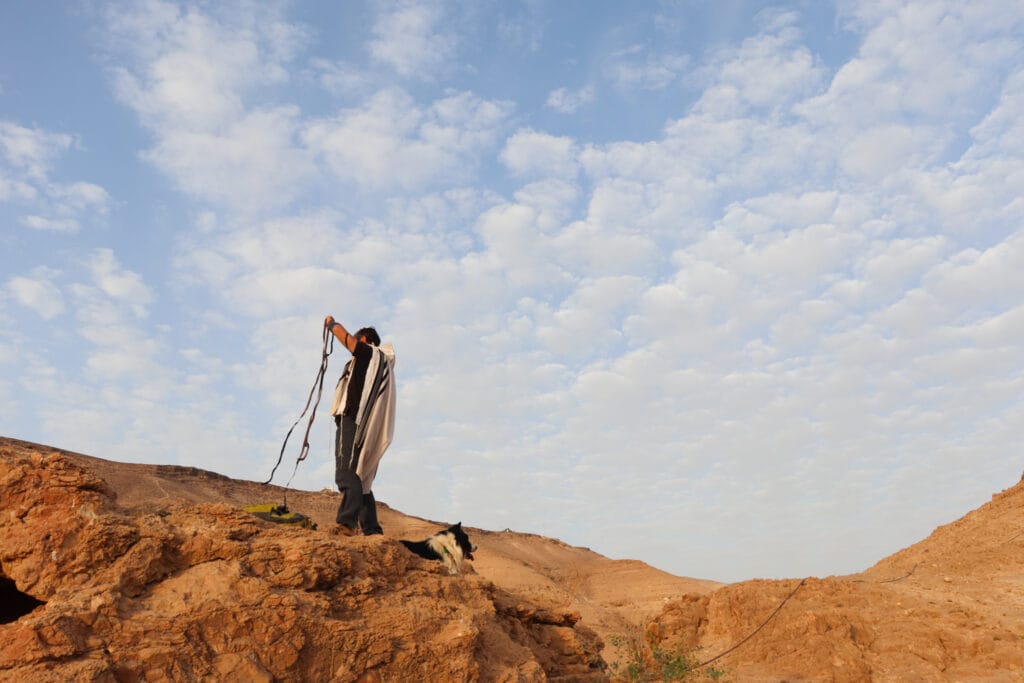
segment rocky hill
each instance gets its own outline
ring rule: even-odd
[[[0,628],[0,681],[196,680],[281,681],[448,681],[593,680],[601,678],[607,657],[616,658],[607,638],[650,620],[673,598],[714,589],[720,584],[675,577],[635,561],[612,561],[590,551],[533,535],[466,528],[480,548],[462,576],[449,576],[440,565],[411,555],[396,538],[422,539],[447,525],[411,517],[380,505],[385,537],[338,538],[326,532],[274,525],[242,511],[243,505],[281,501],[283,490],[191,468],[118,463],[0,437],[0,602],[4,605]],[[335,492],[290,491],[288,505],[330,528],[338,500]]]
[[[663,642],[694,641],[711,654],[726,650],[763,626],[754,637],[721,661],[736,681],[1024,681],[1024,482],[993,496],[991,501],[957,521],[936,529],[928,538],[885,559],[858,575],[783,581],[747,581],[671,603],[657,619],[653,630]]]
[[[649,653],[631,655],[627,646],[635,633],[664,655],[681,647],[698,662],[729,651],[710,665],[734,681],[1024,681],[1024,484],[996,495],[992,502],[856,576],[720,584],[673,576],[636,561],[613,561],[587,550],[535,535],[467,528],[480,549],[461,576],[449,576],[440,565],[411,555],[396,539],[425,537],[448,524],[419,519],[380,505],[386,536],[347,538],[265,522],[241,510],[247,504],[279,501],[284,491],[192,468],[118,463],[0,437],[0,681],[234,680],[239,681],[595,681],[618,677],[630,661],[657,668]],[[337,502],[337,493],[291,491],[288,504],[329,529]]]

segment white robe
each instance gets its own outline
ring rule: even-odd
[[[355,451],[360,453],[356,473],[361,479],[364,494],[370,493],[379,462],[393,439],[396,398],[394,374],[395,356],[392,344],[385,344],[378,347],[370,346],[374,351],[368,365],[356,419]],[[337,416],[343,412],[346,404],[352,361],[350,360],[337,384],[330,414]]]

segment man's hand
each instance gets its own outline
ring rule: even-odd
[[[325,318],[324,325],[350,352],[354,353],[357,344],[357,340],[349,334],[342,324],[337,322],[332,316],[329,315]]]

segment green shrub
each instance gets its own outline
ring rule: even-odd
[[[648,629],[643,631],[637,629],[628,635],[611,637],[611,644],[626,654],[626,665],[612,664],[609,680],[648,683],[667,681],[683,681],[693,683],[708,681],[724,681],[725,671],[712,667],[699,667],[698,648],[688,646],[681,637],[678,641],[663,642],[656,630]]]

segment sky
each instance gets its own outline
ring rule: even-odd
[[[120,461],[196,466],[246,480],[266,480],[318,374],[324,316],[331,314],[352,330],[373,324],[397,352],[397,433],[374,482],[377,499],[409,515],[472,527],[536,533],[685,576],[725,581],[854,573],[923,538],[1021,479],[1024,430],[1024,5],[1018,0],[715,1],[224,2],[14,0],[0,3],[0,434]],[[293,436],[274,482],[314,491],[334,486],[328,396],[312,429],[310,456],[294,470],[302,435]],[[347,359],[339,344],[329,359],[327,395]]]

